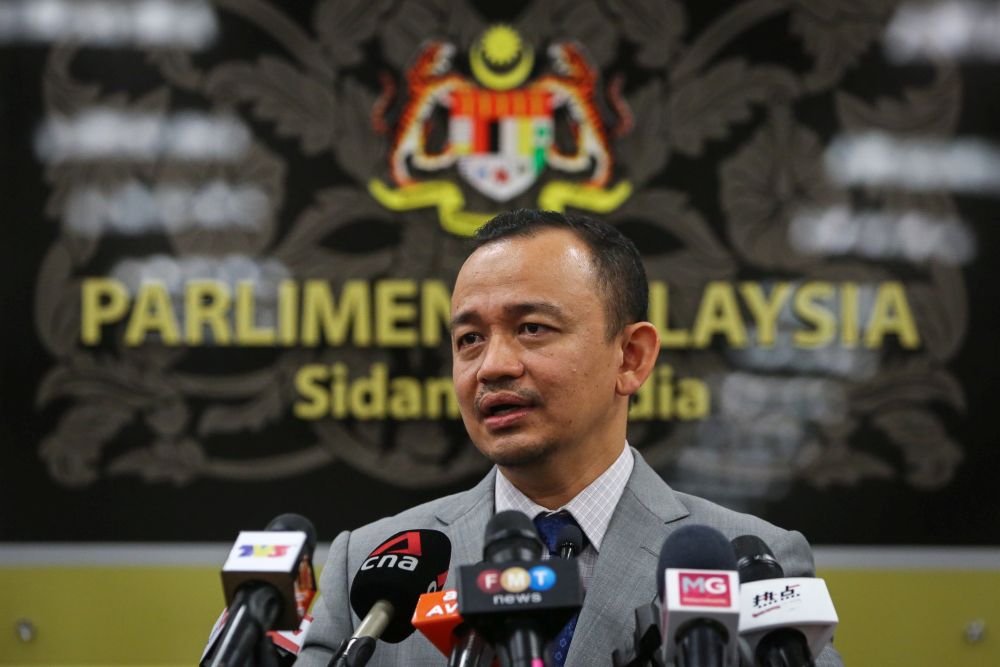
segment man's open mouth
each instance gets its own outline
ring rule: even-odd
[[[505,414],[515,410],[527,406],[515,404],[502,404],[491,407],[486,413],[490,416],[495,416]]]
[[[479,412],[485,418],[493,418],[500,417],[521,411],[532,407],[533,403],[529,398],[523,397],[511,392],[504,392],[497,394],[491,394],[486,396],[479,401]]]

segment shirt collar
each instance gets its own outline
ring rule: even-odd
[[[599,551],[615,508],[624,490],[634,465],[634,457],[627,441],[620,456],[603,473],[565,505],[555,510],[550,510],[535,503],[514,486],[499,470],[496,476],[495,495],[495,511],[518,510],[533,519],[539,514],[549,514],[564,510],[568,511],[575,519],[595,550]]]

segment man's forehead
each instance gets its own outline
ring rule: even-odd
[[[543,229],[530,236],[511,236],[488,243],[474,251],[461,268],[453,291],[451,309],[453,324],[469,321],[473,316],[516,315],[530,312],[541,312],[566,318],[580,315],[579,310],[590,310],[597,291],[597,278],[587,245],[568,229]]]
[[[494,240],[474,250],[462,265],[457,278],[456,287],[460,287],[462,283],[472,281],[503,281],[552,272],[564,273],[570,271],[592,278],[594,265],[589,247],[575,234],[569,230],[551,228],[539,230],[529,235],[517,235]]]

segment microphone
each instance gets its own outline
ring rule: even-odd
[[[273,644],[277,653],[280,667],[290,667],[294,663],[302,649],[302,645],[308,631],[314,619],[312,615],[306,614],[298,627],[295,631],[269,631],[268,636]]]
[[[259,667],[265,667],[265,663],[270,664],[267,659],[262,659],[261,652],[271,655],[276,661],[277,667],[292,667],[302,649],[302,643],[314,619],[311,615],[306,613],[296,631],[270,631],[265,634],[272,645],[271,650],[267,649],[266,643],[258,648],[258,659]],[[224,608],[213,626],[207,643],[199,662],[200,667],[206,667],[210,664],[206,657],[210,656],[216,649],[218,641],[229,615],[228,609]]]
[[[677,529],[665,540],[661,550],[657,575],[662,609],[661,625],[666,663],[676,662],[677,667],[718,667],[738,664],[738,622],[740,617],[739,580],[736,570],[736,559],[729,541],[715,529],[701,525],[690,525]]]
[[[629,653],[622,653],[619,649],[615,649],[612,654],[612,661],[613,667],[645,667],[649,665],[656,667],[663,667],[663,656],[661,651],[662,639],[659,620],[661,615],[658,603],[654,601],[644,605],[641,605],[634,610],[635,622],[635,627],[633,639],[633,650]]]
[[[222,580],[227,607],[215,628],[200,662],[204,666],[219,667],[244,664],[256,653],[257,660],[276,665],[281,656],[264,635],[273,630],[297,631],[315,594],[316,586],[311,562],[316,542],[315,528],[309,520],[297,514],[283,514],[271,521],[265,531],[244,531],[240,533],[223,567]]]
[[[783,568],[777,561],[772,551],[762,539],[753,535],[743,535],[733,539],[731,543],[736,558],[741,584],[749,583],[762,580],[780,578],[784,577]]]
[[[487,667],[493,662],[494,650],[483,637],[472,629],[464,620],[458,610],[458,596],[455,589],[421,594],[411,622],[432,644],[448,658],[447,667]]]
[[[556,637],[564,625],[582,607],[583,591],[577,562],[561,559],[541,560],[543,546],[531,520],[521,512],[510,510],[495,514],[487,524],[484,551],[484,563],[459,567],[458,589],[459,612],[475,631],[483,635],[497,650],[504,665],[511,667],[538,667],[544,664],[544,644]]]
[[[391,643],[401,642],[416,630],[410,622],[421,594],[442,589],[446,580],[451,554],[451,543],[445,534],[436,530],[422,529],[402,531],[390,537],[372,551],[361,565],[353,580],[350,592],[350,603],[355,613],[362,619],[352,636],[344,641],[329,663],[330,667],[359,667],[368,663],[378,639]]]
[[[556,540],[557,550],[560,558],[569,559],[579,555],[583,548],[583,535],[581,530],[577,525],[571,524],[567,524],[562,527],[557,535]]]
[[[761,667],[805,667],[814,665],[814,659],[830,639],[838,622],[838,618],[825,583],[822,579],[808,577],[786,578],[782,568],[765,542],[756,536],[747,535],[734,538],[732,545],[737,557],[741,581],[741,605],[740,622],[741,644],[748,658]]]
[[[469,626],[458,611],[457,592],[451,590],[422,594],[411,623],[448,658],[448,667],[472,667],[489,665],[493,659],[494,651],[485,639]],[[583,535],[578,526],[570,524],[562,527],[555,540],[560,557],[566,559],[573,557],[583,549]]]

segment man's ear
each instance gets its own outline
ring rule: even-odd
[[[621,339],[622,360],[616,383],[616,391],[619,395],[630,396],[636,393],[652,371],[659,355],[660,345],[660,338],[656,327],[649,322],[636,322],[625,327]]]

